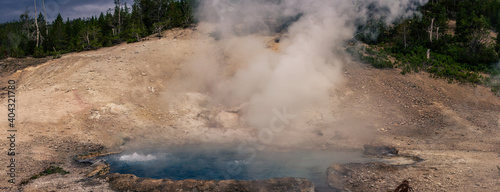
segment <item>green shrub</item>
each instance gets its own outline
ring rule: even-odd
[[[138,42],[137,39],[138,38],[129,38],[128,40],[127,38],[127,43],[131,43]]]
[[[122,41],[118,36],[114,36],[110,38],[111,44],[116,45],[116,44],[120,44]]]
[[[54,51],[52,53],[53,59],[57,59],[62,57],[61,52],[56,50],[54,47]]]
[[[4,48],[0,46],[0,59],[3,59],[8,57],[8,53],[7,49],[4,49]]]
[[[42,58],[46,56],[42,47],[36,47],[34,51],[33,57],[36,58]]]
[[[359,47],[350,47],[346,49],[346,53],[348,53],[352,55],[352,56],[356,58],[360,58],[361,61],[368,63],[370,63],[373,67],[381,69],[384,68],[393,68],[394,64],[390,61],[389,62],[388,56],[382,48],[381,51],[380,51],[373,49],[370,47],[366,47],[363,46]]]
[[[393,63],[389,61],[384,58],[382,58],[375,56],[363,56],[361,57],[362,61],[369,63],[374,67],[379,69],[386,68],[393,68]]]
[[[11,50],[11,56],[15,58],[22,58],[26,57],[25,53],[21,48],[17,47],[16,47],[12,49]]]

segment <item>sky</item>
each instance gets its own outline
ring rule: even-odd
[[[114,7],[114,0],[45,0],[45,5],[47,17],[49,22],[53,21],[57,16],[59,12],[65,21],[68,17],[71,19],[82,17],[90,17],[93,15],[98,15],[102,12]],[[0,23],[2,23],[10,21],[19,20],[19,16],[25,12],[26,8],[30,9],[30,13],[33,17],[34,11],[34,0],[0,0]],[[42,0],[36,0],[37,10],[38,13],[43,12]],[[131,0],[127,1],[123,0],[129,6],[134,2]]]

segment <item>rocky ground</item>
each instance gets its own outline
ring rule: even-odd
[[[404,180],[408,180],[412,188],[416,191],[495,191],[500,189],[500,169],[497,168],[500,163],[499,145],[500,113],[499,97],[495,96],[488,87],[459,84],[449,84],[446,80],[430,78],[428,74],[423,72],[409,75],[400,75],[398,69],[384,70],[377,70],[365,65],[346,65],[347,89],[352,91],[359,108],[364,108],[377,116],[376,137],[372,143],[390,145],[399,148],[402,155],[420,157],[423,161],[411,166],[359,165],[347,165],[347,172],[345,189],[351,191],[376,191],[393,190]],[[353,105],[347,101],[346,105]]]
[[[193,57],[198,46],[215,42],[207,33],[196,28],[166,30],[163,38],[105,48],[94,51],[67,54],[60,58],[13,72],[5,72],[1,80],[6,88],[8,79],[17,80],[16,105],[16,185],[8,184],[7,163],[2,163],[0,178],[1,191],[112,191],[118,189],[104,177],[86,178],[91,166],[74,163],[73,156],[97,150],[118,151],[141,147],[182,144],[194,142],[232,143],[256,134],[254,130],[246,126],[238,114],[239,108],[232,109],[207,104],[210,99],[210,94],[178,81],[189,75],[183,73],[183,64]],[[302,134],[304,147],[330,149],[362,149],[364,144],[377,144],[394,146],[400,150],[400,154],[419,157],[422,161],[413,165],[391,166],[376,164],[346,165],[344,191],[381,191],[392,190],[404,180],[408,180],[411,187],[416,191],[500,191],[500,148],[500,98],[492,93],[487,87],[464,84],[449,84],[447,80],[430,78],[427,73],[401,75],[399,69],[380,70],[359,62],[346,60],[343,73],[345,82],[331,90],[328,113],[312,114],[306,130],[294,130]],[[35,179],[29,179],[52,165],[63,168],[68,174],[53,174]],[[10,143],[4,138],[0,143],[0,151],[6,155]],[[0,124],[8,126],[7,110],[0,111]],[[279,51],[279,44],[271,43],[268,48]],[[0,155],[0,162],[8,162],[10,156]],[[7,109],[7,100],[5,93],[0,100]],[[274,37],[264,37],[262,43],[269,43]],[[277,143],[287,138],[276,138]]]
[[[314,184],[306,179],[296,178],[276,178],[265,180],[257,180],[247,181],[229,180],[211,181],[189,180],[176,181],[165,179],[161,180],[151,179],[145,179],[139,178],[133,175],[121,174],[111,174],[105,176],[114,189],[121,191],[154,191],[152,190],[161,191],[279,191],[310,192],[315,192]]]

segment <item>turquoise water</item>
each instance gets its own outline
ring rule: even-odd
[[[239,150],[238,146],[232,147],[218,147],[202,145],[189,145],[191,146],[173,147],[162,149],[153,149],[130,151],[103,157],[111,166],[111,172],[126,174],[133,174],[139,177],[146,177],[160,179],[182,180],[187,179],[210,180],[225,180],[229,179],[242,180],[246,180],[265,179],[283,177],[295,177],[306,178],[314,182],[318,188],[327,188],[326,179],[326,170],[332,163],[365,162],[368,160],[362,157],[362,152],[348,152],[313,150],[275,151]]]

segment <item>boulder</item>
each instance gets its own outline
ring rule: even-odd
[[[92,170],[85,175],[88,177],[92,177],[98,175],[104,175],[108,173],[109,173],[110,167],[108,163],[104,161],[98,161],[92,165]]]
[[[390,146],[376,145],[371,145],[365,144],[364,147],[364,155],[377,156],[388,156],[392,157],[393,156],[397,156],[399,151],[394,147]]]
[[[216,115],[215,119],[217,123],[218,124],[225,128],[233,128],[239,125],[239,115],[236,113],[229,112],[225,111],[222,111]]]
[[[336,192],[340,192],[347,191],[344,185],[347,179],[346,176],[348,171],[349,171],[344,165],[340,164],[332,164],[327,170],[326,172],[327,176],[327,181],[328,185],[332,188],[332,191]]]

